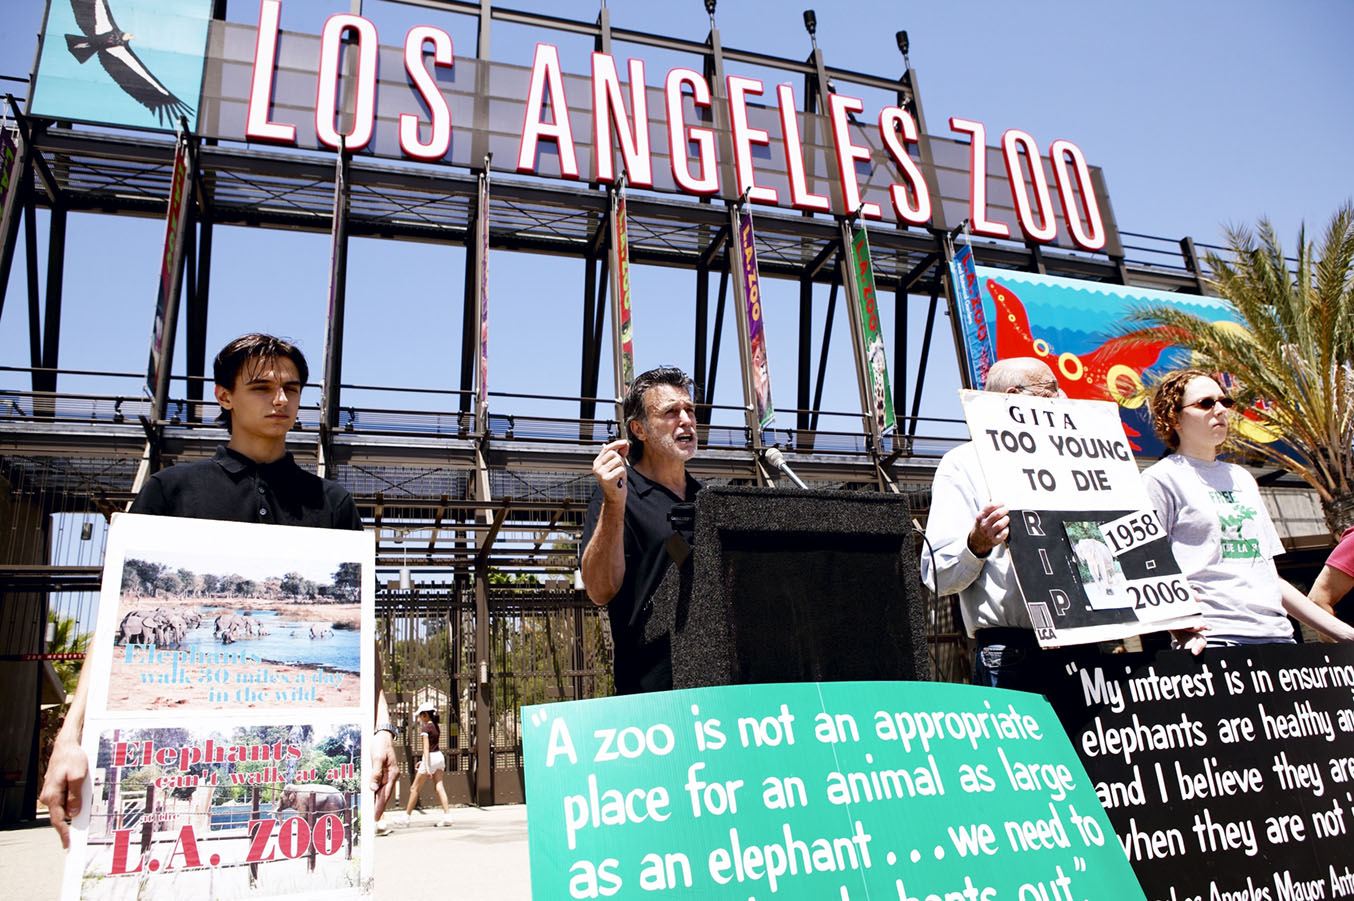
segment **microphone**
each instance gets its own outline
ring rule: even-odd
[[[764,449],[764,459],[772,466],[781,472],[800,488],[807,490],[807,485],[793,472],[780,449],[774,446]]]

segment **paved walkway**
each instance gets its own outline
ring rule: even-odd
[[[376,898],[421,897],[437,885],[451,884],[453,897],[473,901],[527,901],[531,898],[526,829],[526,813],[523,805],[508,805],[485,808],[453,808],[454,827],[434,828],[440,813],[414,813],[410,827],[397,827],[393,834],[375,839]],[[58,898],[65,855],[55,834],[43,819],[41,825],[0,831],[0,895],[25,901],[47,901]]]

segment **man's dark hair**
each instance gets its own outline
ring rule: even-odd
[[[228,390],[234,390],[237,379],[247,365],[265,365],[270,361],[282,358],[290,360],[296,368],[300,382],[304,385],[308,380],[308,365],[302,352],[292,343],[274,336],[258,333],[252,333],[238,337],[223,347],[213,362],[214,383]],[[230,411],[223,409],[218,419],[229,431],[232,426]]]
[[[633,463],[639,462],[643,456],[644,442],[637,437],[631,427],[634,422],[647,422],[647,411],[644,401],[644,396],[649,389],[659,385],[671,385],[693,394],[694,381],[679,368],[672,366],[663,366],[646,371],[635,378],[629,387],[623,402],[624,425],[630,444],[629,460]]]

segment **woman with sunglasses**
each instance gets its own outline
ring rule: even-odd
[[[1253,477],[1240,466],[1216,459],[1228,435],[1233,400],[1211,375],[1195,368],[1171,372],[1158,385],[1149,404],[1155,432],[1172,452],[1143,473],[1147,489],[1172,544],[1173,554],[1203,607],[1206,629],[1203,633],[1179,633],[1176,638],[1196,654],[1208,647],[1295,641],[1286,613],[1339,640],[1354,640],[1354,629],[1327,613],[1278,575],[1273,559],[1284,550]]]

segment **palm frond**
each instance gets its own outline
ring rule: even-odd
[[[1168,339],[1186,349],[1196,367],[1229,375],[1235,382],[1230,386],[1255,426],[1283,435],[1281,442],[1265,442],[1234,433],[1232,448],[1299,476],[1318,492],[1334,529],[1333,502],[1354,494],[1354,202],[1346,202],[1334,215],[1317,242],[1308,243],[1305,226],[1299,232],[1295,262],[1289,262],[1270,222],[1261,218],[1253,230],[1244,226],[1226,228],[1227,253],[1206,255],[1211,287],[1231,306],[1239,323],[1214,322],[1167,304],[1146,304],[1130,310],[1109,346],[1127,348]]]

